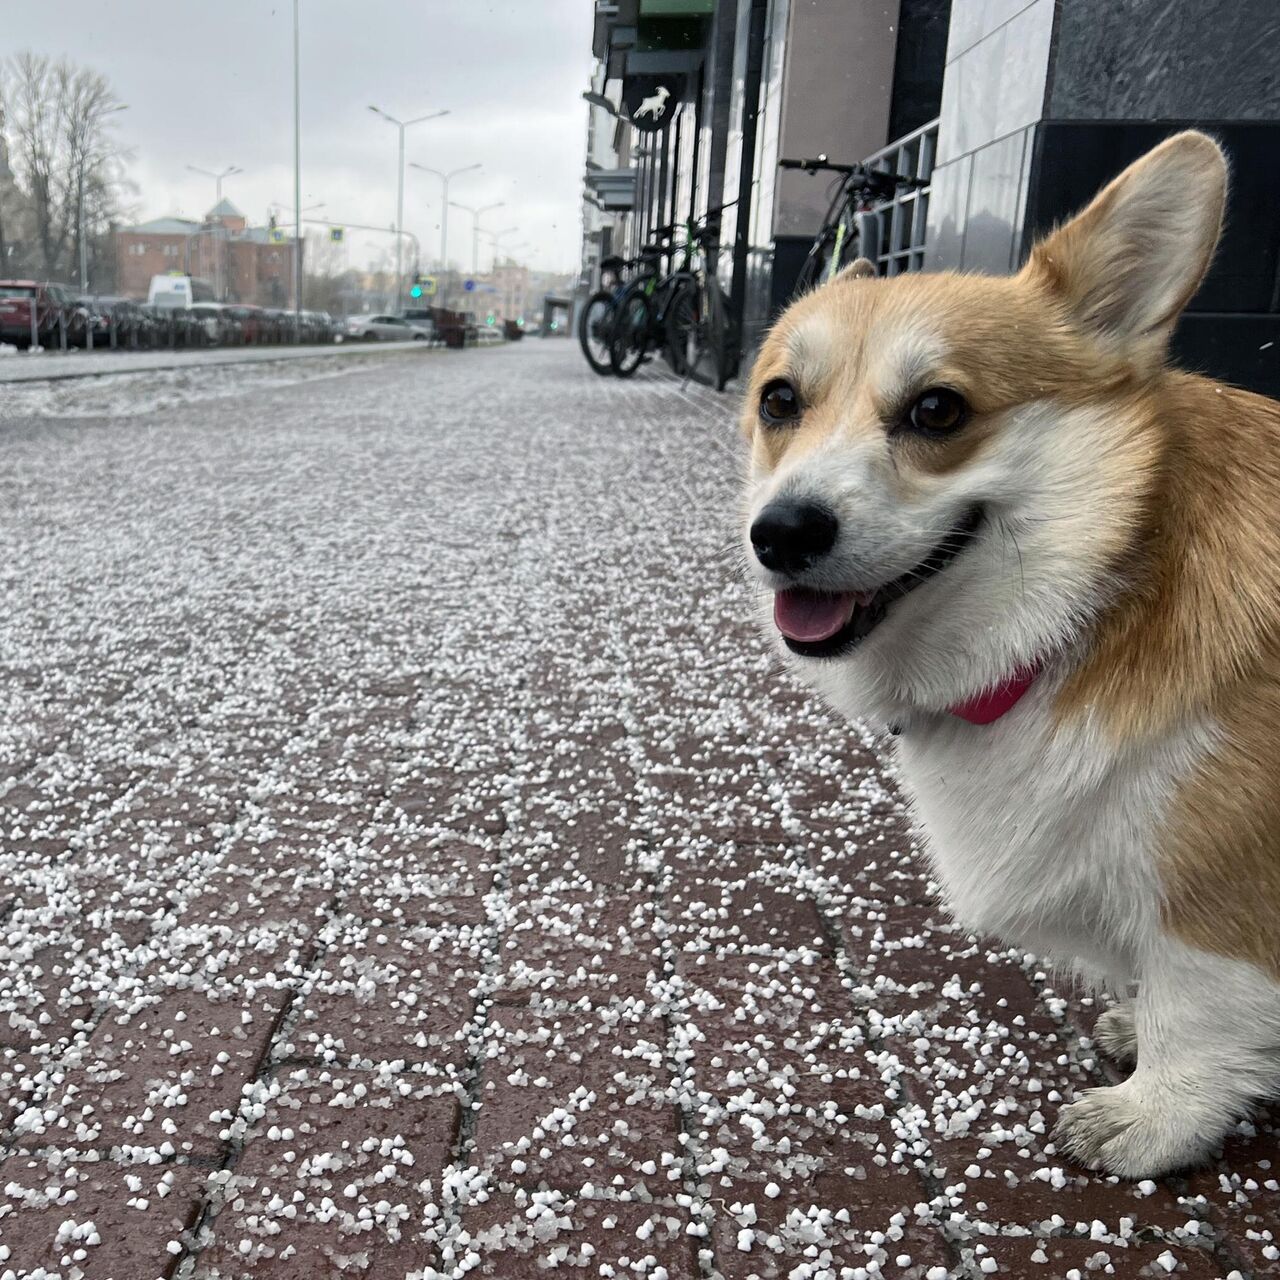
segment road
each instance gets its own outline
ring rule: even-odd
[[[1062,1165],[1046,1137],[1060,1102],[1109,1076],[1082,1039],[1096,1010],[1020,956],[956,931],[939,908],[877,742],[839,723],[785,678],[757,630],[735,564],[737,445],[731,402],[643,371],[632,384],[596,379],[570,343],[528,342],[492,351],[91,379],[22,402],[10,388],[0,417],[4,702],[0,734],[0,1277],[136,1279],[537,1276],[835,1280],[1009,1276],[1275,1275],[1279,1201],[1274,1124],[1242,1129],[1219,1168],[1169,1183],[1119,1186]]]

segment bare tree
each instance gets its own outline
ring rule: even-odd
[[[124,163],[128,157],[110,132],[111,115],[123,107],[106,78],[91,69],[23,51],[0,65],[0,88],[14,172],[30,206],[35,263],[47,277],[73,273],[82,249],[81,236],[92,237],[118,215]]]

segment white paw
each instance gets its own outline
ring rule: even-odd
[[[1138,1046],[1133,1007],[1130,1002],[1126,1001],[1111,1008],[1099,1016],[1094,1027],[1094,1040],[1103,1054],[1122,1067],[1131,1068],[1137,1064]]]
[[[1088,1090],[1074,1103],[1062,1109],[1052,1137],[1057,1151],[1088,1167],[1129,1179],[1157,1177],[1202,1162],[1216,1149],[1229,1126],[1229,1118],[1196,1107],[1193,1101],[1177,1091],[1154,1089],[1144,1093],[1134,1077],[1120,1085]]]

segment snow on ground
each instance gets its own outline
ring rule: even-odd
[[[0,1276],[104,1280],[580,1276],[687,1280],[1274,1275],[1278,1270],[1275,1130],[1242,1126],[1222,1165],[1183,1180],[1126,1186],[1087,1176],[1057,1159],[1046,1137],[1061,1101],[1108,1074],[1082,1036],[1096,1011],[1052,986],[1031,960],[959,934],[940,911],[876,742],[839,724],[785,678],[748,620],[752,605],[734,573],[737,448],[729,403],[646,371],[630,385],[595,378],[568,342],[320,368],[203,370],[189,383],[102,380],[0,417],[3,559],[0,904]]]

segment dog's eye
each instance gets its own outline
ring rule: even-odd
[[[784,379],[775,379],[764,386],[761,395],[759,408],[761,417],[768,425],[779,425],[793,421],[800,416],[800,405],[799,398],[793,386]]]
[[[955,431],[964,424],[968,416],[968,407],[962,396],[949,388],[938,387],[927,390],[917,397],[908,410],[907,421],[912,428],[929,435],[944,435]]]

